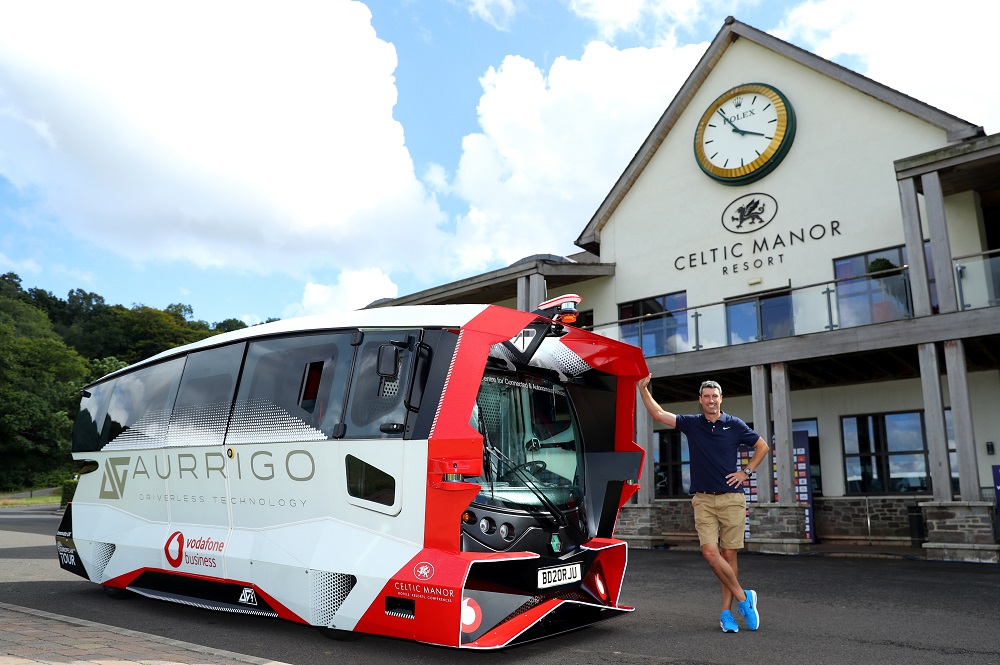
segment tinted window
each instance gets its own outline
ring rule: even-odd
[[[332,435],[334,426],[341,419],[348,375],[353,350],[350,344],[350,334],[323,334],[261,341],[250,344],[232,420],[226,439],[227,443],[276,442],[328,439]]]
[[[392,506],[395,501],[395,480],[388,474],[378,468],[351,455],[346,455],[347,486],[348,492],[351,496],[388,506]]]
[[[74,430],[74,450],[98,450],[106,446],[111,449],[149,448],[162,445],[166,438],[170,415],[185,359],[180,358],[129,373],[90,389],[91,398],[84,397]]]
[[[412,357],[412,349],[416,341],[416,335],[404,332],[365,333],[354,374],[351,390],[349,414],[345,436],[353,438],[378,438],[397,437],[402,435],[406,412],[404,402]],[[399,348],[399,362],[395,376],[381,376],[378,371],[379,348],[383,346],[392,346],[391,342],[404,343],[407,348]]]
[[[187,358],[176,402],[170,420],[167,445],[222,445],[245,346],[241,343],[190,354]]]

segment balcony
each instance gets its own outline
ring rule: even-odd
[[[1000,303],[1000,249],[989,252],[959,257],[954,259],[957,292],[959,308],[964,310],[996,306]]]
[[[837,330],[910,319],[914,317],[908,266],[799,287],[761,293],[751,296],[613,322],[593,326],[596,332],[639,346],[647,357],[661,356]],[[960,257],[953,260],[960,306],[964,310],[998,306],[1000,302],[1000,250]],[[936,313],[936,287],[931,281],[931,301]]]

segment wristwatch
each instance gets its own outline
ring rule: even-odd
[[[754,472],[750,468],[749,466],[742,468],[743,473],[744,472],[748,479],[752,477]]]

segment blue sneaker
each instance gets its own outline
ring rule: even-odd
[[[757,598],[756,592],[752,590],[745,590],[746,600],[738,604],[738,612],[745,618],[748,628],[753,631],[757,630],[759,626],[759,616]]]
[[[738,625],[732,613],[728,610],[723,610],[720,615],[720,626],[724,632],[731,632],[735,633],[739,631]]]

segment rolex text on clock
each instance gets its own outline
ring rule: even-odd
[[[756,181],[771,172],[786,155],[794,138],[796,125],[794,112],[786,97],[775,87],[762,83],[746,83],[728,90],[710,104],[699,121],[694,140],[695,159],[704,173],[717,181],[729,185],[742,185]]]

